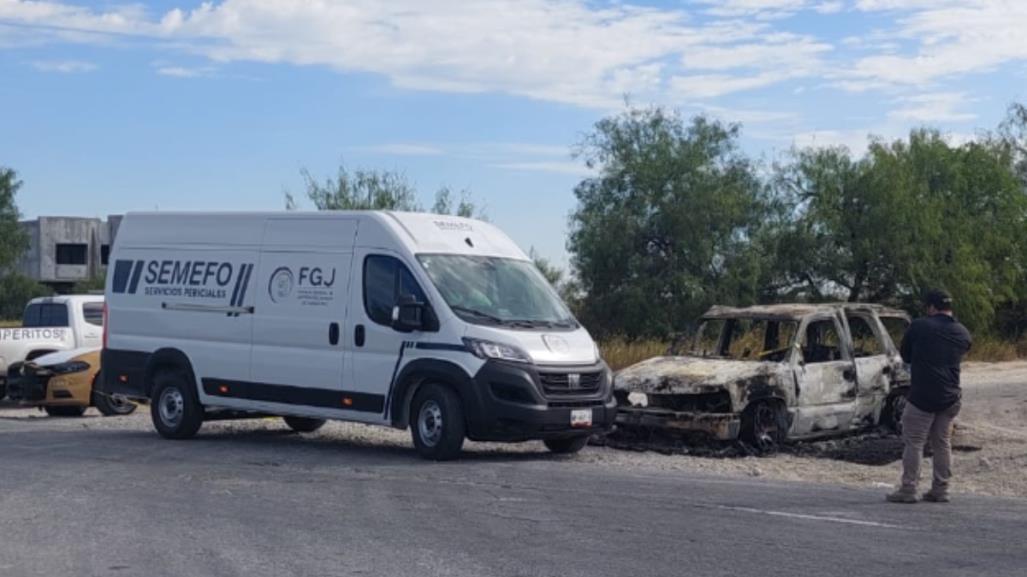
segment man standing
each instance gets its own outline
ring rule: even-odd
[[[948,489],[951,476],[951,434],[953,421],[960,409],[960,366],[963,356],[970,348],[972,341],[968,330],[952,316],[952,297],[943,290],[931,290],[925,298],[928,316],[914,321],[906,332],[901,345],[901,354],[904,361],[911,364],[911,385],[902,419],[904,449],[901,488],[887,497],[887,501],[899,503],[916,503],[921,462],[925,443],[929,440],[932,449],[933,473],[932,489],[923,494],[922,500],[932,502],[949,502]]]

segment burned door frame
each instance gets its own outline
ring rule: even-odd
[[[870,311],[851,309],[845,311],[843,316],[848,334],[853,342],[853,358],[856,370],[857,380],[856,404],[853,419],[852,428],[859,428],[875,424],[879,419],[882,403],[891,390],[890,374],[896,352],[891,344],[890,338],[885,338],[886,332],[877,315]],[[864,321],[876,340],[881,350],[878,354],[861,357],[856,355],[855,338],[850,320],[854,318]]]
[[[793,368],[796,386],[796,403],[792,413],[792,423],[789,434],[794,439],[830,430],[844,431],[852,428],[852,419],[856,409],[858,389],[858,376],[848,327],[842,311],[832,311],[811,315],[803,318],[796,336],[796,349],[793,355]],[[808,331],[811,325],[831,320],[838,336],[838,346],[841,358],[837,360],[810,362],[805,361]]]

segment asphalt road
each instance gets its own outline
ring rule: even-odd
[[[550,576],[741,575],[782,576],[1027,575],[1027,501],[961,496],[954,504],[902,506],[884,504],[882,492],[806,484],[603,468],[541,453],[472,453],[460,462],[440,464],[419,461],[412,450],[291,434],[276,430],[238,431],[208,427],[194,441],[165,441],[138,425],[97,430],[63,420],[10,418],[0,411],[0,576],[318,576],[357,575]]]

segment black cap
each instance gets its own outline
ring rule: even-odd
[[[947,311],[952,310],[953,298],[947,291],[940,289],[931,289],[924,296],[924,303],[929,306],[931,306],[940,311]]]

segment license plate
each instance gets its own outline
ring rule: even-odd
[[[572,427],[579,428],[586,428],[592,426],[592,409],[585,409],[581,410],[571,410],[570,423]]]

